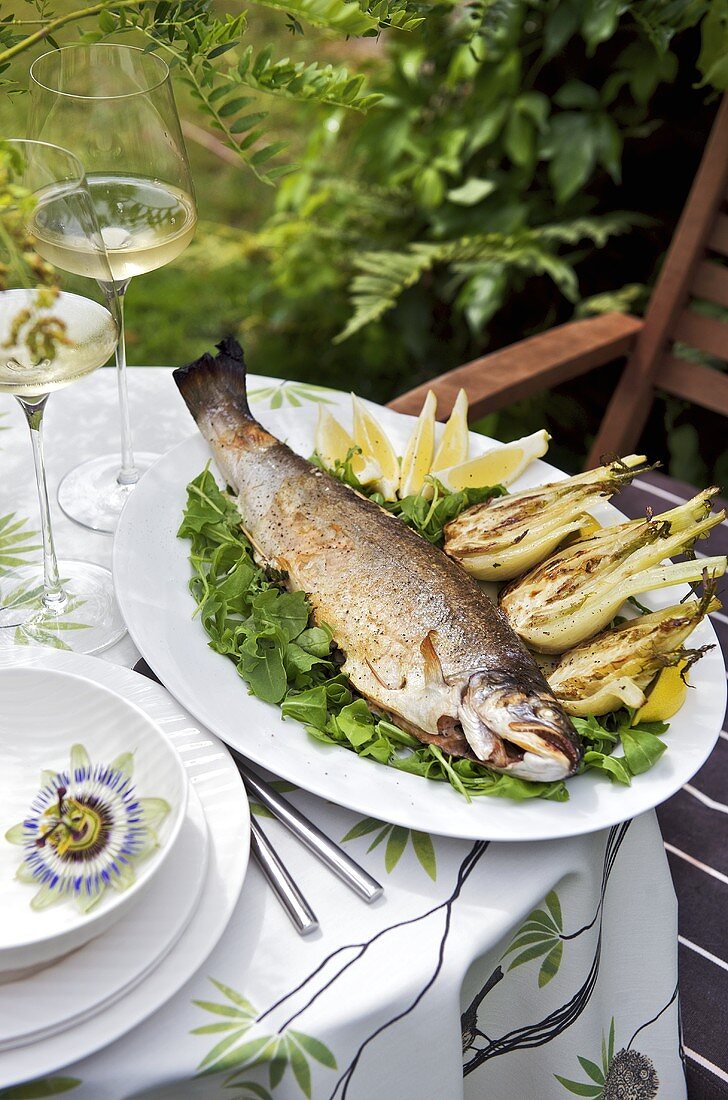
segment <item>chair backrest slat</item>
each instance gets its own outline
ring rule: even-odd
[[[676,341],[722,360],[728,360],[728,324],[717,317],[701,315],[690,308],[691,299],[702,298],[722,306],[726,301],[726,270],[714,256],[728,257],[728,215],[722,212],[728,189],[728,95],[723,96],[701,163],[648,306],[643,328],[606,411],[586,463],[594,465],[604,453],[626,453],[634,449],[648,417],[655,390],[663,390],[720,412],[727,413],[726,392],[728,378],[706,365],[671,356],[671,344]],[[705,253],[714,253],[711,261]]]
[[[728,324],[720,319],[702,315],[687,309],[680,314],[670,334],[673,340],[686,344],[692,348],[723,360],[728,359]],[[660,386],[660,367],[656,373],[656,384]]]
[[[706,301],[728,308],[728,268],[716,263],[705,260],[698,267],[691,288],[692,297]]]
[[[666,392],[689,402],[717,412],[728,417],[728,376],[714,369],[699,363],[690,363],[674,357],[667,357],[661,365],[660,376],[660,388]]]
[[[728,256],[728,215],[719,215],[714,226],[708,242],[708,249],[724,256]]]

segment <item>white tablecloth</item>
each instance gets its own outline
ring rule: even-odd
[[[566,841],[514,846],[454,841],[371,822],[298,790],[290,799],[384,882],[386,896],[370,908],[357,900],[273,821],[263,823],[318,913],[321,932],[302,940],[295,934],[254,864],[249,869],[239,903],[226,933],[204,966],[165,1007],[112,1045],[32,1086],[10,1083],[0,1053],[0,1100],[65,1093],[77,1100],[208,1097],[256,1100],[563,1100],[574,1095],[617,1100],[683,1100],[686,1094],[679,1048],[676,903],[654,812],[607,832]],[[118,435],[114,373],[107,368],[52,397],[46,417],[46,454],[58,553],[110,565],[112,539],[71,524],[54,504],[58,480],[71,465],[115,447]],[[164,451],[195,430],[165,368],[135,368],[129,374],[135,441],[140,450]],[[10,512],[38,527],[30,448],[22,413],[11,398],[0,397],[0,520]],[[339,400],[339,394],[251,377],[255,403]],[[281,1063],[254,1065],[255,1040],[278,1032],[298,1039]],[[237,1021],[241,997],[250,1002],[259,1020],[244,1036],[210,1054],[234,1029],[198,1029]],[[139,656],[128,636],[102,656],[131,667]],[[200,1075],[222,1062],[220,1073]]]

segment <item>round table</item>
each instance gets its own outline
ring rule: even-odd
[[[565,841],[515,845],[449,840],[363,818],[299,790],[287,797],[385,884],[385,896],[371,907],[356,899],[273,820],[262,824],[317,912],[321,930],[303,939],[296,935],[255,865],[250,866],[231,924],[207,962],[169,1003],[125,1036],[85,1060],[21,1088],[7,1077],[0,1053],[0,1100],[66,1093],[80,1100],[144,1098],[230,1097],[236,1100],[460,1100],[565,1100],[571,1095],[638,1100],[682,1100],[686,1095],[679,1040],[676,901],[654,812],[607,831]],[[112,538],[75,526],[54,503],[58,481],[71,465],[114,447],[118,436],[115,371],[106,369],[52,396],[46,416],[46,456],[58,555],[111,564]],[[164,452],[195,429],[166,368],[131,368],[129,386],[136,445],[142,450]],[[30,448],[21,411],[9,397],[0,403],[0,522],[11,513],[35,531],[38,521]],[[312,386],[251,376],[252,407],[321,400],[335,406],[345,395]],[[254,1064],[256,1049],[242,1044],[279,1032],[293,1038],[276,1064]],[[259,1022],[242,1039],[220,1046],[242,997],[253,1006]],[[128,636],[101,656],[131,668],[140,656]]]

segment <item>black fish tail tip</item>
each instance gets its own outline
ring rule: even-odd
[[[246,366],[242,347],[233,336],[226,336],[217,344],[218,354],[214,356],[207,352],[192,362],[173,371],[173,378],[193,417],[206,408],[223,403],[233,406],[237,411],[245,416],[250,416],[246,388]]]

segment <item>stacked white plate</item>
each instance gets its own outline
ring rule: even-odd
[[[248,861],[249,823],[247,800],[237,771],[224,745],[197,724],[161,687],[130,671],[94,658],[46,650],[15,651],[0,654],[0,1088],[22,1082],[83,1058],[131,1029],[166,1002],[196,971],[221,937],[238,899]],[[24,849],[5,840],[5,832],[27,816],[29,805],[40,789],[40,770],[68,772],[71,745],[82,743],[93,763],[109,763],[124,752],[134,751],[134,796],[164,798],[171,807],[158,833],[159,849],[135,866],[136,883],[124,892],[107,890],[99,904],[84,915],[70,898],[36,912],[29,906],[38,886],[14,879]]]

